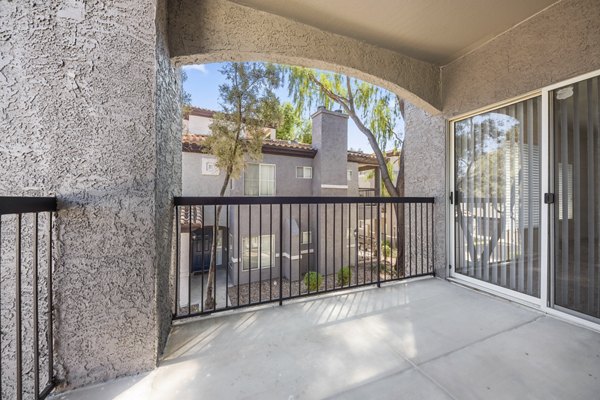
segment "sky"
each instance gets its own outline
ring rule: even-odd
[[[183,67],[187,74],[188,78],[183,84],[184,90],[191,94],[191,105],[194,106],[218,111],[221,109],[219,102],[219,85],[224,82],[224,78],[219,72],[223,63],[212,63],[214,64],[189,65]],[[366,137],[360,132],[352,120],[349,119],[348,132],[348,149],[359,150],[368,153],[373,153]],[[287,101],[292,102],[287,89],[287,82],[275,92],[282,104]]]

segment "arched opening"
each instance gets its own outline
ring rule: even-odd
[[[433,209],[427,204],[401,206],[389,202],[377,207],[367,201],[356,201],[340,208],[333,204],[287,202],[284,208],[276,201],[261,200],[237,203],[188,199],[177,209],[184,215],[179,222],[180,240],[178,255],[182,261],[176,270],[176,315],[180,318],[305,295],[322,290],[321,283],[340,287],[374,284],[379,280],[400,279],[424,273],[433,273]],[[320,179],[317,192],[313,183],[299,190],[304,182],[295,184],[293,188],[281,189],[286,184],[280,184],[268,194],[280,197],[291,196],[361,196],[360,187],[356,186],[356,193],[350,190],[350,182],[362,172],[376,170],[371,195],[380,196],[379,166],[371,148],[365,148],[365,154],[345,155],[348,147],[348,116],[328,110],[313,110],[309,113],[328,117],[328,126],[339,125],[343,142],[319,143],[314,147],[292,146],[286,149],[286,156],[293,152],[308,162],[300,168],[310,168],[310,179]],[[183,178],[183,196],[217,196],[221,181],[194,179],[186,168],[210,176],[207,165],[212,155],[203,147],[212,123],[213,111],[200,108],[190,114],[184,122],[189,134],[184,135]],[[331,181],[332,177],[324,178],[325,170],[321,168],[330,155],[319,158],[325,148],[341,150],[343,154],[343,181]],[[279,180],[282,175],[294,179],[298,161],[286,166],[278,165],[281,160],[269,159],[258,167],[272,167],[273,180]],[[247,55],[218,53],[209,55],[191,56],[187,60],[201,60],[247,62]],[[243,174],[226,192],[228,196],[260,196],[260,192],[243,190],[248,177]],[[421,250],[405,248],[405,236],[416,234],[418,228]],[[416,250],[423,254],[419,267],[405,269],[404,263]],[[343,245],[333,244],[333,254],[323,255],[317,247],[325,248],[336,240],[342,240]],[[230,204],[219,217],[218,228],[214,230],[215,208]],[[281,60],[280,55],[255,55],[250,60]],[[301,66],[320,67],[328,63],[300,59]],[[403,152],[389,153],[383,148],[387,160],[396,157],[391,163],[392,168]],[[315,216],[328,223],[330,230],[317,228]],[[216,305],[205,305],[209,292],[215,295]],[[345,66],[334,66],[335,72],[356,71]],[[271,150],[266,152],[268,159],[274,154],[281,158],[285,154]],[[338,263],[334,258],[339,253],[343,259],[329,271],[326,266]],[[406,91],[389,82],[385,86],[394,88],[396,93]],[[329,172],[340,166],[330,163],[325,169]],[[210,264],[214,258],[215,265],[214,275],[210,275]],[[313,288],[310,283],[314,272],[317,277]],[[319,235],[331,235],[325,242]],[[201,117],[208,121],[192,121]],[[422,225],[415,226],[419,217]],[[374,82],[382,79],[368,77]],[[410,112],[417,107],[409,105]],[[344,193],[338,190],[343,186]]]
[[[441,91],[439,66],[367,44],[363,42],[333,34],[284,18],[263,12],[231,2],[218,0],[200,1],[186,1],[170,2],[168,12],[169,49],[171,58],[176,65],[197,64],[225,61],[260,61],[322,69],[342,73],[387,89],[432,114],[437,114],[441,108]]]

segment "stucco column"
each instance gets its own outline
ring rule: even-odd
[[[405,196],[418,196],[435,197],[434,214],[434,223],[435,265],[436,275],[440,277],[446,277],[447,268],[445,244],[446,214],[445,194],[446,148],[445,119],[439,115],[434,116],[411,104],[406,103],[405,114]]]
[[[99,3],[54,0],[42,2],[0,2],[0,19],[4,35],[0,43],[0,131],[2,135],[0,150],[0,194],[5,195],[57,195],[59,204],[54,235],[55,342],[57,377],[63,386],[74,387],[153,368],[170,325],[170,284],[172,221],[172,198],[180,192],[181,170],[180,116],[177,74],[170,62],[165,35],[166,16],[163,1],[151,0]]]

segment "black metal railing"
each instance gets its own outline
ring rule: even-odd
[[[433,230],[434,198],[343,197],[176,197],[175,202],[177,256],[174,317],[176,319],[274,302],[329,292],[434,274],[434,249]],[[198,215],[201,224],[190,222],[189,215]]]
[[[54,387],[53,351],[52,274],[53,270],[52,253],[52,228],[54,213],[57,209],[56,197],[0,197],[0,346],[2,350],[0,361],[0,398],[29,398],[44,399]]]

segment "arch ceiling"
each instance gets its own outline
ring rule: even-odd
[[[515,25],[553,4],[557,0],[507,0],[500,2],[493,0],[409,0],[400,2],[393,0],[375,0],[366,2],[362,0],[233,0],[172,0],[169,4],[169,44],[171,57],[178,65],[227,61],[264,61],[313,67],[347,74],[390,90],[430,113],[437,114],[441,108],[441,89],[440,66],[465,54]]]
[[[326,0],[233,0],[234,2],[310,25],[323,30],[353,38],[425,61],[441,65],[446,64],[459,57],[524,20],[557,2],[557,0],[453,0],[449,1],[431,0]]]

